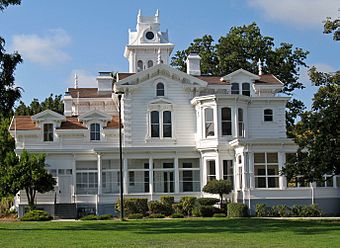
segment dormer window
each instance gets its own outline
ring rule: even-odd
[[[48,124],[44,124],[43,126],[44,136],[44,141],[53,141],[53,124],[49,123]]]
[[[213,109],[211,108],[206,108],[204,112],[205,113],[204,118],[205,116],[205,137],[211,137],[215,135],[214,130],[214,122]]]
[[[249,96],[250,96],[250,84],[248,83],[242,83],[242,95]]]
[[[138,72],[143,71],[143,61],[142,60],[138,60],[137,65],[137,70]]]
[[[93,141],[99,141],[100,139],[100,124],[96,123],[94,123],[90,125],[90,140]]]
[[[271,109],[265,109],[264,112],[264,120],[265,122],[269,122],[273,121],[273,110]]]
[[[148,68],[149,68],[153,66],[153,61],[151,60],[149,60],[147,64]]]
[[[164,84],[162,83],[158,83],[156,86],[156,96],[164,96],[165,94]]]
[[[239,84],[237,83],[232,83],[231,90],[231,94],[239,94]]]

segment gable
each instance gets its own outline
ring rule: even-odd
[[[48,109],[35,115],[34,115],[31,117],[33,121],[39,122],[48,121],[54,121],[59,122],[64,121],[66,120],[65,116],[62,115],[53,111]]]
[[[79,116],[78,119],[81,121],[87,122],[93,120],[97,120],[105,122],[110,121],[112,118],[113,117],[105,113],[98,110],[93,110]]]

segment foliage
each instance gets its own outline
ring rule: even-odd
[[[30,105],[25,106],[25,102],[21,101],[16,109],[16,115],[34,115],[48,109],[58,113],[63,114],[64,110],[64,106],[62,98],[62,95],[56,95],[50,94],[50,96],[40,103],[38,99],[33,99],[33,100]]]
[[[208,183],[203,187],[203,191],[207,193],[214,194],[218,194],[220,198],[220,205],[222,209],[223,199],[223,195],[225,194],[229,194],[232,190],[232,185],[230,181],[228,180],[210,180],[212,181],[208,181]]]
[[[256,214],[256,217],[264,217],[268,216],[266,204],[261,203],[257,203],[259,204],[256,204],[255,210]]]
[[[158,213],[160,214],[151,214],[147,217],[150,218],[165,218],[165,216],[166,215],[162,214]]]
[[[86,215],[80,218],[80,220],[98,220],[98,216],[93,214],[88,214],[90,215]]]
[[[211,206],[198,206],[194,208],[192,212],[193,214],[193,216],[200,217],[211,217],[216,213],[218,213],[219,209],[215,207]]]
[[[301,116],[301,121],[298,122],[293,132],[295,141],[298,146],[297,155],[288,161],[282,171],[286,175],[288,180],[296,176],[301,180],[309,182],[322,181],[325,174],[330,175],[340,174],[340,151],[339,147],[340,141],[340,87],[340,71],[333,73],[328,73],[318,72],[314,67],[309,70],[310,79],[315,85],[320,87],[314,96],[311,111],[305,111]]]
[[[163,214],[168,216],[171,215],[172,211],[172,208],[166,205],[159,201],[155,200],[153,201],[149,201],[148,204],[150,214]]]
[[[256,204],[256,216],[259,217],[287,217],[291,216],[298,217],[318,217],[322,215],[322,213],[318,206],[316,204],[308,205],[294,205],[291,207],[289,207],[285,205],[275,205],[271,207],[268,207],[264,204]]]
[[[130,214],[128,215],[128,219],[143,219],[144,215],[142,214],[137,213],[135,214]]]
[[[19,5],[21,4],[21,0],[0,0],[0,11],[2,11],[10,5]]]
[[[207,198],[197,198],[198,205],[199,204],[203,206],[212,206],[218,203],[220,200],[216,198],[211,198],[205,197]]]
[[[311,204],[313,205],[295,205],[291,207],[291,216],[300,217],[318,217],[322,216],[322,212],[316,204]]]
[[[196,201],[196,197],[188,196],[183,196],[185,197],[181,197],[180,203],[182,206],[182,213],[186,216],[190,216],[192,215],[192,211],[195,205]]]
[[[333,20],[329,17],[328,16],[324,22],[324,29],[323,33],[328,34],[334,33],[333,34],[333,40],[338,41],[340,40],[340,19],[338,18]]]
[[[171,208],[172,204],[174,204],[174,197],[172,196],[161,196],[160,198],[160,202],[167,206],[170,206]]]
[[[175,213],[171,215],[171,218],[184,218],[184,215],[180,213]]]
[[[41,210],[32,210],[28,212],[21,218],[21,221],[48,221],[53,219],[53,218],[48,212]]]
[[[212,216],[215,217],[219,217],[217,218],[222,217],[226,217],[226,214],[224,213],[216,213]]]
[[[9,126],[10,126],[11,120],[10,118],[0,118],[0,167],[5,166],[10,166],[13,164],[7,164],[5,163],[6,159],[6,156],[11,156],[15,154],[14,152],[15,146],[15,142],[13,138],[10,134],[8,130]]]
[[[13,206],[14,198],[13,196],[8,196],[10,197],[4,197],[0,199],[0,215],[3,214],[7,214],[11,212],[10,209]]]
[[[28,153],[25,149],[22,153],[18,164],[14,166],[9,168],[3,178],[0,179],[2,181],[7,180],[9,184],[8,185],[7,192],[3,192],[9,195],[13,195],[20,190],[25,189],[28,200],[29,207],[32,209],[34,208],[35,197],[37,192],[41,193],[45,193],[53,190],[55,185],[56,185],[56,181],[51,174],[48,173],[45,168],[45,154],[40,154]]]
[[[248,216],[248,206],[244,204],[240,203],[230,203],[228,204],[227,215],[229,217],[244,217]]]
[[[137,213],[142,214],[145,216],[147,214],[148,210],[148,199],[146,198],[124,198],[124,211],[125,215],[129,216],[131,214],[135,214]],[[120,211],[120,199],[117,199],[116,205],[116,209],[119,213]]]
[[[272,207],[271,215],[277,217],[286,217],[290,216],[290,208],[288,206],[284,205],[276,205]]]
[[[175,213],[183,214],[183,207],[181,203],[174,203],[173,205],[172,203],[172,208]]]
[[[111,214],[105,214],[98,216],[98,219],[101,220],[109,220],[113,218],[113,215]]]

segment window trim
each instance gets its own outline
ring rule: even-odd
[[[245,129],[244,116],[244,112],[243,108],[237,108],[237,118],[238,132],[237,136],[240,137],[244,138],[245,136]],[[242,116],[241,120],[240,117],[240,116]],[[242,113],[242,115],[239,114]],[[239,127],[241,126],[242,128]]]
[[[98,122],[93,122],[89,124],[89,136],[91,137],[89,137],[91,142],[97,142],[101,141],[101,124]],[[95,136],[98,132],[99,137],[98,135],[99,139],[92,139],[92,134],[93,132]],[[92,131],[92,126],[95,125],[97,126],[98,124],[99,130],[96,130]]]
[[[239,95],[240,93],[240,84],[236,82],[232,82],[234,83],[231,83],[231,94],[234,95]],[[237,90],[233,89],[233,86],[236,86],[237,84]]]
[[[165,84],[162,82],[157,82],[156,85],[155,89],[156,93],[156,97],[165,97]],[[159,89],[158,86],[161,85],[163,86],[163,89]],[[159,92],[163,92],[163,94],[159,94]]]
[[[247,96],[251,96],[251,84],[248,82],[243,82],[241,85],[242,89],[240,93],[242,93],[243,96]],[[249,89],[248,90],[244,90],[244,85],[248,85],[249,87]],[[248,94],[244,94],[245,92],[249,92],[249,95]]]
[[[42,127],[44,128],[42,128],[43,132],[43,142],[53,142],[54,140],[54,124],[50,122],[45,122],[47,123],[43,123]],[[49,138],[45,140],[45,126],[47,126],[47,125],[51,126],[51,130],[46,130],[46,137],[49,137],[50,133],[52,136],[52,140],[49,140]]]
[[[139,59],[138,61],[137,59],[136,70],[138,72],[140,72],[144,70],[144,64],[143,60]],[[141,61],[141,67],[143,68],[140,68],[139,64]]]
[[[221,110],[221,135],[224,136],[231,136],[233,132],[232,127],[233,126],[232,121],[232,109],[229,107],[222,107]],[[224,134],[223,131],[223,124],[228,124],[226,123],[230,123],[230,133],[228,133]],[[224,121],[223,116],[223,111],[224,109],[228,109],[230,112],[230,119],[225,119]]]
[[[216,163],[216,159],[208,159],[205,161],[206,171],[206,178],[207,182],[212,180],[216,180],[217,178],[216,170],[217,172]],[[214,168],[214,172],[215,173],[211,174],[210,167],[210,162],[211,162],[215,163],[213,164]]]
[[[263,121],[267,123],[274,122],[274,113],[273,109],[269,108],[265,108],[264,110],[263,108]],[[265,112],[269,110],[270,112],[271,110],[271,114],[266,114]],[[266,120],[266,117],[271,117],[271,120]]]
[[[203,126],[204,138],[206,139],[214,137],[216,137],[215,126],[216,124],[215,123],[214,108],[212,107],[205,107],[203,110]],[[212,111],[212,120],[208,122],[211,124],[213,124],[213,135],[209,135],[207,134],[207,130],[206,126],[207,126],[206,116],[206,112],[208,109]]]
[[[173,111],[169,109],[164,109],[162,110],[153,110],[149,111],[149,122],[148,126],[149,130],[149,138],[154,139],[173,139],[174,137],[174,118]],[[171,125],[171,136],[169,137],[165,137],[164,134],[164,126],[165,124],[169,125],[168,123],[164,123],[164,113],[166,112],[170,112],[171,118],[170,127]],[[152,136],[152,113],[154,112],[158,112],[158,128],[159,136]]]
[[[253,160],[254,172],[254,177],[255,189],[265,190],[268,189],[278,189],[280,188],[280,184],[279,161],[279,156],[278,152],[256,152],[255,151]],[[271,165],[277,166],[277,171],[278,171],[277,175],[268,175],[268,166],[273,166]],[[257,173],[255,167],[256,165],[263,166],[264,166],[265,171],[265,175],[256,175]],[[256,178],[264,178],[266,186],[264,187],[256,187]],[[277,178],[278,183],[277,187],[269,187],[269,178]],[[268,154],[270,154],[272,153],[276,154],[277,158],[277,162],[273,162],[269,163],[268,160]],[[264,162],[255,162],[255,154],[264,154]]]

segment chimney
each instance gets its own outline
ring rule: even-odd
[[[98,93],[103,93],[112,92],[113,86],[113,78],[111,74],[111,72],[99,72],[99,76],[97,76],[97,77]]]
[[[187,67],[187,74],[198,76],[200,76],[201,75],[200,64],[201,57],[199,56],[197,52],[191,52],[188,56],[186,61]]]

